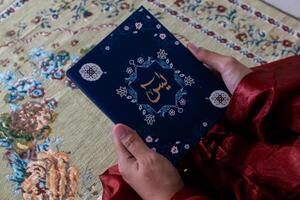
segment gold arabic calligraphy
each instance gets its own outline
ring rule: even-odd
[[[160,90],[165,88],[166,90],[170,90],[171,88],[171,87],[168,83],[167,79],[161,74],[156,72],[154,72],[155,76],[154,74],[153,78],[148,82],[140,85],[142,88],[146,90],[146,94],[148,99],[153,103],[157,103],[160,99],[161,96],[160,91]],[[148,89],[148,86],[152,84],[154,82],[155,78],[157,78],[161,81],[160,82],[158,86],[158,87]]]

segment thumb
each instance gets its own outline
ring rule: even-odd
[[[113,131],[115,140],[117,144],[117,149],[118,157],[121,159],[132,159],[137,160],[143,157],[148,153],[151,152],[151,151],[135,131],[127,126],[122,124],[118,124],[114,127]]]
[[[223,73],[225,69],[225,65],[228,61],[228,57],[224,56],[214,52],[198,47],[191,43],[188,43],[187,47],[197,59],[201,61],[205,64],[206,64],[209,69],[213,69],[217,71],[221,74]]]

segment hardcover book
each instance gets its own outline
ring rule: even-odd
[[[182,158],[208,131],[222,116],[230,100],[229,94],[223,82],[217,79],[207,68],[192,55],[186,47],[182,44],[152,15],[144,7],[140,7],[132,14],[111,33],[67,71],[67,76],[115,123],[123,123],[136,130],[150,148],[165,156],[174,164],[178,163]]]

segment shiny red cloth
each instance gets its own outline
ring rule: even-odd
[[[300,55],[289,58],[254,68],[252,73],[243,78],[236,89],[232,97],[224,119],[212,128],[207,136],[203,138],[178,167],[186,186],[183,190],[174,195],[173,200],[231,199],[256,199],[300,199],[300,71]],[[137,200],[141,199],[123,180],[116,165],[101,174],[100,179],[103,185],[103,200]]]

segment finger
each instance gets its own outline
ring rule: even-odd
[[[139,159],[143,157],[148,153],[152,151],[146,146],[146,145],[143,141],[134,130],[125,125],[121,124],[119,124],[115,126],[114,130],[115,135],[116,135],[123,146],[127,151],[137,159]],[[123,153],[125,152],[123,151],[122,151]]]
[[[202,61],[208,68],[213,69],[217,71],[222,74],[223,73],[225,69],[224,68],[225,65],[223,64],[227,63],[228,57],[210,51],[202,48],[197,47],[193,44],[192,43],[188,43],[188,48],[198,60]]]
[[[122,127],[119,126],[121,125],[115,125],[113,129],[113,139],[116,150],[117,155],[119,164],[122,165],[126,165],[130,164],[136,160],[134,156],[130,153],[122,143],[119,136],[120,135],[122,134],[118,132],[121,132]]]

